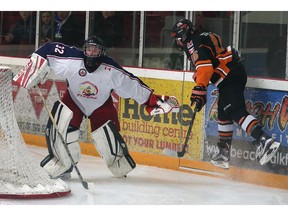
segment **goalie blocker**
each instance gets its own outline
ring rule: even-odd
[[[109,120],[102,126],[93,132],[92,135],[93,141],[96,148],[100,155],[103,159],[105,163],[114,176],[119,177],[127,177],[125,176],[137,166],[133,159],[128,152],[128,148],[121,135],[112,121]]]

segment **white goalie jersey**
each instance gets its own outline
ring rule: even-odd
[[[150,95],[153,91],[139,79],[132,74],[125,70],[111,58],[107,56],[102,56],[102,63],[94,72],[90,73],[86,70],[84,63],[84,56],[83,51],[78,49],[75,47],[70,47],[60,43],[53,42],[44,45],[32,54],[29,64],[33,68],[37,68],[38,61],[34,61],[35,59],[46,60],[52,71],[57,75],[62,77],[67,80],[69,93],[74,101],[79,107],[85,115],[89,116],[96,109],[103,105],[113,91],[122,98],[132,98],[140,104],[144,103],[148,100]],[[46,73],[46,71],[41,65],[42,73],[36,74],[37,70],[27,72],[27,70],[22,70],[19,74],[14,77],[14,81],[18,82],[22,86],[28,89],[38,84]],[[28,86],[23,84],[23,78],[25,78],[25,83],[30,83]],[[44,63],[43,66],[46,67]]]

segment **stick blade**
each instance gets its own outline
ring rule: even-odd
[[[88,190],[89,189],[88,184],[87,182],[83,180],[82,183],[83,187]]]
[[[163,151],[163,155],[173,157],[178,157],[178,155],[177,151],[172,150],[168,148],[164,148]]]

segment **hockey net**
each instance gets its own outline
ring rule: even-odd
[[[12,94],[12,70],[8,67],[0,66],[0,198],[31,199],[36,199],[60,197],[66,196],[71,192],[69,186],[63,181],[59,179],[55,180],[50,178],[47,172],[37,164],[31,156],[28,148],[23,138],[15,117]]]

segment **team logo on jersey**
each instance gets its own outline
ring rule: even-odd
[[[95,99],[97,98],[96,95],[98,94],[98,90],[97,86],[96,86],[90,82],[89,81],[85,81],[85,82],[80,83],[79,92],[77,95],[78,96],[87,98],[91,99]]]
[[[86,76],[87,72],[84,68],[81,68],[78,73],[79,75],[83,77]]]
[[[193,46],[193,41],[191,39],[191,41],[187,43],[187,49],[189,49],[193,47],[194,45]]]

